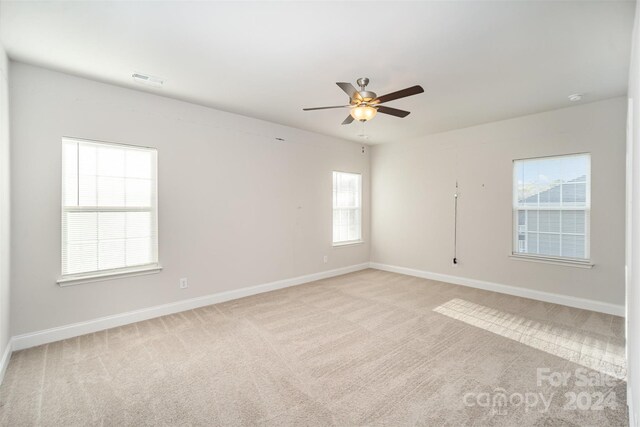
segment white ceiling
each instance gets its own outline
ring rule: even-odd
[[[363,131],[370,137],[369,143],[400,141],[416,136],[568,106],[567,95],[577,92],[587,93],[582,103],[626,94],[634,2],[615,1],[383,2],[125,2],[3,1],[0,5],[0,38],[11,58],[111,83],[182,99],[224,110],[338,137],[362,141],[357,135]],[[347,97],[334,83],[354,80],[364,75],[371,79],[369,89],[382,94],[420,83],[426,93],[386,104],[413,112],[403,119],[380,114],[369,123],[340,126],[349,110],[302,111],[302,107],[346,104]],[[131,81],[132,72],[145,73],[167,79],[163,89],[151,89]]]

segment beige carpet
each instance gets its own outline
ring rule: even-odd
[[[85,426],[92,425],[339,425],[417,425],[588,426],[627,426],[623,318],[374,270],[364,271],[134,324],[14,353],[0,391],[0,423],[12,426],[35,425]],[[550,382],[564,375],[566,382]],[[537,369],[546,375],[538,382]],[[583,384],[582,374],[592,382]]]

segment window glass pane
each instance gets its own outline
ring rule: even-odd
[[[560,232],[560,211],[556,210],[544,210],[539,212],[539,231],[544,232]]]
[[[97,150],[95,146],[80,143],[78,148],[79,162],[78,167],[80,175],[97,176]]]
[[[97,154],[98,163],[97,164],[97,175],[104,177],[124,177],[125,163],[125,154],[123,149],[118,147],[103,146],[99,146]]]
[[[79,179],[78,185],[79,191],[79,206],[97,206],[97,192],[96,175],[81,175],[77,178]]]
[[[584,204],[586,201],[586,183],[577,183],[579,184],[575,184],[575,201],[579,204]]]
[[[135,178],[152,179],[152,155],[149,151],[135,150],[126,150],[126,178]]]
[[[152,225],[151,221],[152,221],[150,212],[127,212],[126,215],[126,237],[130,238],[151,237]]]
[[[575,232],[581,234],[585,234],[586,232],[586,221],[587,213],[584,211],[575,211],[576,213],[576,223],[575,228],[576,226]]]
[[[585,211],[571,210],[566,210],[562,212],[562,229],[564,233],[568,233],[585,234]]]
[[[540,206],[554,206],[560,203],[561,195],[561,190],[559,185],[554,185],[550,187],[545,187],[539,194],[539,198]]]
[[[568,184],[563,184],[562,187],[562,199],[563,203],[575,203],[576,199],[576,184],[570,183]]]
[[[125,239],[125,226],[127,213],[123,212],[100,212],[98,215],[98,239],[100,240]]]
[[[126,195],[126,206],[133,206],[146,207],[151,206],[152,193],[151,195],[152,180],[147,179],[137,179],[127,178],[125,183]]]
[[[347,241],[348,239],[348,226],[349,214],[348,210],[342,209],[341,208],[340,212],[339,231],[340,229],[339,237],[340,241]]]
[[[356,218],[357,214],[356,210],[354,209],[348,211],[348,240],[358,240],[359,238],[358,234],[359,224]]]
[[[514,251],[518,253],[526,253],[574,258],[588,258],[586,239],[588,223],[590,180],[590,154],[573,155],[514,161],[514,207],[517,211],[517,222],[514,226]]]
[[[65,262],[66,260],[66,265],[65,274],[73,274],[97,270],[97,241],[92,242],[76,243],[69,243],[65,251],[66,255]]]
[[[78,181],[77,176],[65,176],[63,179],[63,185],[64,191],[63,202],[65,206],[78,206]]]
[[[543,255],[554,256],[560,256],[560,234],[538,234],[539,246],[539,254]]]
[[[536,233],[527,233],[526,236],[526,244],[527,252],[530,253],[538,253],[538,234]]]
[[[537,231],[538,229],[538,211],[532,210],[528,210],[527,213],[527,230],[530,231]]]
[[[342,173],[338,175],[337,184],[337,192],[336,207],[356,207],[358,202],[359,195],[358,186],[360,175]]]
[[[586,258],[586,236],[577,235],[576,237],[575,235],[576,248],[575,258]]]
[[[584,258],[585,254],[585,237],[580,235],[562,235],[562,256],[573,258]]]
[[[118,240],[107,240],[98,242],[98,269],[103,270],[121,268],[125,266],[125,239],[120,239]]]
[[[151,239],[149,238],[126,239],[126,265],[128,266],[143,265],[151,262]]]
[[[155,172],[157,156],[154,150],[63,138],[62,146],[63,222],[62,275],[96,272],[157,263],[156,208]]]
[[[76,206],[78,203],[78,143],[63,143],[63,192],[64,190],[63,199],[65,206]]]
[[[357,174],[338,172],[333,172],[333,205],[334,210],[333,219],[333,242],[336,243],[361,240],[361,175]]]
[[[125,179],[120,177],[112,177],[98,176],[97,178],[98,206],[125,206]]]
[[[576,211],[567,211],[562,211],[562,228],[563,232],[568,233],[576,233]]]
[[[583,155],[565,156],[561,157],[562,167],[562,182],[586,182],[589,168],[589,155]]]
[[[68,242],[72,242],[95,241],[97,238],[97,214],[93,212],[70,212],[65,215],[67,221],[64,228],[66,232],[66,237]]]

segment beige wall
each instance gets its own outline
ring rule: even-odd
[[[12,334],[19,334],[180,300],[367,262],[369,258],[369,153],[357,144],[127,89],[107,85],[14,62],[11,67],[12,181]],[[157,147],[159,151],[159,220],[161,273],[60,288],[55,282],[60,274],[60,164],[62,135]],[[332,170],[362,172],[364,191],[364,244],[332,249]],[[189,289],[181,290],[178,286],[179,277],[189,278]],[[323,263],[323,255],[329,256],[328,263]]]
[[[625,229],[625,134],[626,98],[618,98],[442,133],[396,144],[385,144],[374,148],[372,154],[372,261],[385,264],[462,277],[622,305],[624,300]],[[564,154],[577,152],[592,152],[592,175],[591,256],[595,265],[592,270],[510,259],[512,241],[512,159]],[[453,242],[454,195],[456,179],[459,183],[458,267],[452,266]]]
[[[396,144],[386,144],[362,151],[360,145],[161,97],[86,80],[19,63],[12,63],[11,95],[12,153],[12,335],[20,334],[142,308],[366,262],[377,262],[617,304],[624,302],[625,99],[619,98],[438,134]],[[59,288],[55,283],[60,273],[60,139],[62,135],[151,146],[159,148],[160,259],[165,269],[160,274]],[[511,175],[512,159],[591,151],[592,155],[592,258],[596,267],[587,269],[511,260]],[[364,245],[336,248],[331,247],[331,171],[335,169],[364,173]],[[458,266],[453,268],[453,197],[456,179],[460,185]],[[369,164],[372,170],[372,230],[369,234]],[[190,279],[187,291],[177,288],[180,276]]]
[[[4,49],[0,45],[0,359],[4,353],[10,338],[10,251],[10,171],[9,122],[9,106],[8,61]]]
[[[628,378],[628,388],[629,418],[631,426],[638,426],[640,422],[640,296],[640,78],[638,74],[640,70],[640,7],[637,6],[633,39],[633,48],[631,62],[629,88],[629,100],[630,110],[628,127],[629,131],[627,142],[628,168],[627,183],[628,187],[627,215],[627,293],[626,298],[627,328],[626,332],[628,364],[627,368]]]

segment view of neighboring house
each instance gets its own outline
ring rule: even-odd
[[[588,190],[589,184],[586,174],[565,182],[560,181],[546,189],[527,196],[517,201],[517,240],[514,250],[518,253],[525,253],[581,259],[588,258],[589,249],[586,236],[588,232],[589,212]]]

